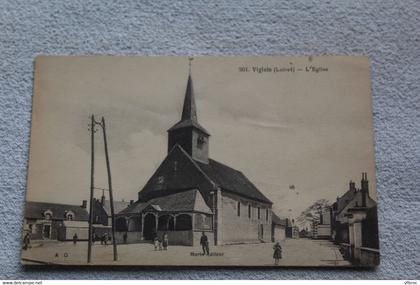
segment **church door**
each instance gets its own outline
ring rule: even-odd
[[[147,214],[144,219],[143,237],[144,237],[145,240],[153,240],[153,239],[157,233],[156,232],[156,220],[155,215],[151,214]]]

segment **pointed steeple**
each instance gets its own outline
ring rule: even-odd
[[[191,58],[189,58],[189,71],[183,106],[183,112],[182,110],[181,120],[171,127],[168,131],[168,154],[177,143],[180,146],[190,155],[192,159],[199,161],[203,163],[208,163],[208,143],[210,134],[198,123],[197,116],[197,110],[195,102],[192,78],[191,73]]]
[[[195,100],[194,95],[193,86],[191,76],[191,74],[189,74],[186,91],[184,101],[182,114],[181,121],[191,120],[193,122],[197,123],[197,117]]]

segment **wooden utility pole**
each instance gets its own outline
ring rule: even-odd
[[[113,200],[112,183],[111,174],[110,163],[107,144],[106,130],[105,121],[104,117],[102,117],[101,124],[103,131],[104,146],[106,162],[108,178],[109,195],[110,199],[111,221],[112,231],[113,249],[114,261],[118,261],[117,249],[115,235],[115,221],[114,204]]]
[[[90,130],[91,132],[91,183],[90,192],[89,213],[89,217],[88,238],[88,248],[87,263],[91,263],[92,240],[92,236],[93,234],[92,230],[93,218],[93,207],[94,185],[94,140],[95,126],[95,122],[94,115],[92,115],[91,118]]]

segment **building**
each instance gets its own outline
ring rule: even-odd
[[[254,184],[241,172],[212,159],[209,156],[210,133],[198,123],[192,79],[190,74],[187,83],[181,120],[171,127],[168,131],[168,154],[158,168],[138,194],[138,200],[118,215],[118,229],[120,234],[127,230],[126,236],[129,241],[149,240],[154,236],[164,231],[168,232],[169,238],[180,244],[194,245],[198,244],[201,233],[205,232],[209,239],[218,245],[222,244],[271,241],[272,213],[272,202],[258,190]]]
[[[316,239],[327,239],[327,240],[331,239],[331,230],[332,232],[331,223],[331,209],[329,208],[323,208],[318,212],[319,218],[315,224],[315,230],[313,236]]]
[[[110,201],[105,199],[104,193],[102,193],[101,199],[94,198],[92,203],[93,215],[93,236],[95,240],[101,238],[106,232],[110,236],[112,236],[112,221],[111,208]],[[133,201],[128,202],[122,201],[114,201],[114,213],[118,213],[128,207]]]
[[[337,197],[336,202],[332,206],[331,222],[332,232],[332,236],[334,240],[338,243],[343,243],[349,242],[348,219],[348,209],[359,206],[364,205],[368,208],[376,206],[376,202],[369,196],[369,188],[368,184],[367,175],[363,172],[361,183],[361,188],[357,190],[355,182],[351,181],[349,183],[349,189],[341,197]]]
[[[282,219],[279,217],[274,213],[272,213],[272,242],[276,242],[283,241],[286,239],[286,230],[288,222],[288,219]]]
[[[331,223],[332,229],[332,237],[335,242],[340,244],[341,250],[344,256],[355,264],[363,266],[373,266],[379,264],[379,244],[378,231],[377,204],[369,195],[369,185],[367,177],[367,173],[362,173],[361,189],[356,189],[354,182],[350,181],[349,186],[349,190],[332,205],[332,219]]]
[[[112,222],[111,209],[109,200],[106,200],[104,194],[102,194],[101,199],[93,199],[93,205],[92,203],[93,213],[93,223],[94,225],[98,225],[111,226]],[[118,213],[126,208],[131,204],[133,203],[133,200],[129,202],[121,201],[114,201],[114,213]]]
[[[74,205],[51,203],[37,202],[27,201],[25,206],[24,219],[24,234],[29,233],[32,240],[59,240],[63,241],[73,239],[74,234],[76,234],[79,240],[88,240],[88,213],[86,209],[86,203],[85,199],[81,205]]]

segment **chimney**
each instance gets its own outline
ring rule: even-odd
[[[367,173],[365,172],[363,173],[362,174],[361,186],[362,198],[362,207],[366,207],[366,201],[369,194],[367,175]]]
[[[130,204],[131,206],[134,202],[134,200],[130,200]]]
[[[87,200],[83,200],[82,203],[81,208],[86,209],[87,207]]]
[[[356,192],[355,182],[354,182],[351,180],[350,179],[349,186],[349,190],[354,191],[352,192]]]

